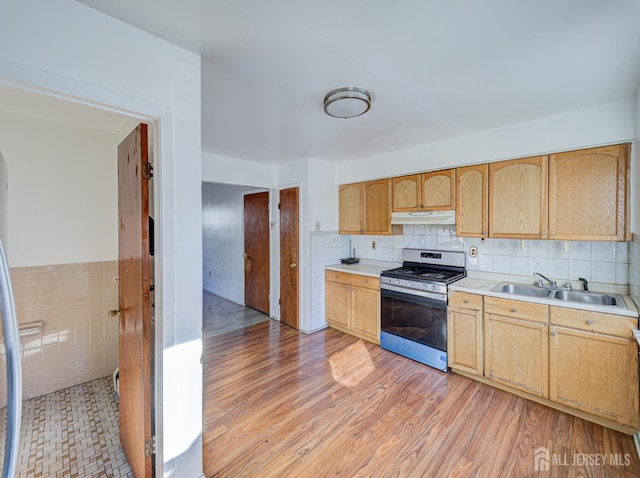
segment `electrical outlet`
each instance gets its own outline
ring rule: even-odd
[[[477,257],[478,251],[476,246],[471,246],[469,249],[469,257],[473,258]]]
[[[377,245],[375,240],[371,242],[371,246],[372,250],[376,250]]]

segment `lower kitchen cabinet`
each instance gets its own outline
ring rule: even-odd
[[[449,296],[448,339],[449,366],[452,370],[522,396],[630,434],[635,433],[640,427],[640,415],[638,357],[638,345],[633,335],[638,318],[480,295],[454,291]],[[478,349],[484,347],[484,365],[478,357]],[[480,323],[479,316],[483,313],[484,320]]]
[[[483,371],[482,296],[463,292],[454,291],[449,298],[447,333],[448,366],[453,370],[460,370],[474,375],[483,376]]]
[[[325,311],[327,323],[332,327],[366,340],[380,344],[380,289],[379,278],[340,272],[326,271],[325,278]]]
[[[619,330],[611,329],[612,335],[552,325],[549,331],[550,355],[550,400],[587,412],[594,415],[636,428],[639,426],[638,365],[637,342],[627,334],[621,334]],[[552,306],[551,321],[555,321],[557,314],[562,321],[573,316],[578,327],[584,329],[583,325],[600,328],[610,321],[611,316],[569,309],[560,310],[556,315]],[[617,317],[616,329],[627,317]],[[626,331],[631,332],[631,325]]]
[[[547,324],[538,323],[494,314],[485,314],[485,376],[492,380],[543,398],[548,398],[548,355]]]

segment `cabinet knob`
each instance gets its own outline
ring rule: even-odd
[[[466,304],[468,304],[470,302],[469,299],[465,299],[462,301]]]
[[[586,319],[586,323],[587,325],[591,325],[595,322],[593,320],[589,319],[587,321]]]
[[[484,230],[480,233],[484,236],[488,235],[487,234],[486,230]]]
[[[557,334],[558,333],[554,330],[552,330],[548,333],[552,336],[556,336]]]
[[[512,308],[509,310],[513,313],[517,312],[517,308]]]
[[[552,232],[549,232],[549,236],[555,236],[555,232],[554,231],[550,231]]]

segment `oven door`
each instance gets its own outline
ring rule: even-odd
[[[388,333],[446,352],[447,348],[447,301],[442,299],[430,297],[381,288],[381,330]]]

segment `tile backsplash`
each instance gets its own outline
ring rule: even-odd
[[[460,238],[455,235],[455,225],[403,225],[403,235],[392,236],[340,235],[335,231],[310,233],[311,268],[311,295],[310,306],[311,330],[317,330],[327,325],[324,319],[324,269],[326,265],[338,263],[340,258],[352,256],[349,247],[356,248],[356,256],[362,259],[396,262],[402,262],[402,248],[423,248],[466,252],[466,266],[468,270],[525,275],[531,275],[536,271],[557,280],[576,280],[581,276],[590,281],[630,286],[631,294],[638,303],[640,299],[640,240],[636,237],[634,242],[609,242],[491,239]],[[477,246],[478,256],[472,259],[468,253],[470,246]],[[375,250],[371,247],[375,240]]]
[[[109,310],[118,308],[117,262],[104,262],[12,268],[10,272],[13,285],[19,324],[38,323],[42,326],[39,333],[21,337],[21,347],[23,366],[23,394],[25,398],[35,397],[112,374],[118,364],[118,318],[107,317]],[[0,406],[6,406],[5,348],[0,344]]]
[[[633,241],[629,243],[630,252],[629,257],[629,293],[638,307],[640,308],[640,236],[633,234]]]
[[[404,225],[404,234],[400,236],[350,236],[360,258],[401,262],[401,251],[403,247],[423,248],[466,252],[466,266],[468,270],[525,275],[532,275],[535,271],[556,279],[568,279],[575,280],[579,277],[583,277],[590,281],[625,285],[629,283],[629,242],[609,242],[491,239],[461,238],[455,236],[455,225]],[[477,246],[478,256],[472,259],[468,254],[470,246]],[[371,249],[371,241],[376,241],[376,250]]]

